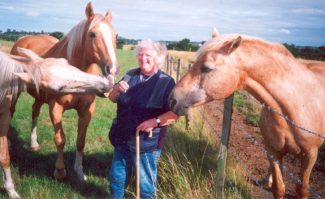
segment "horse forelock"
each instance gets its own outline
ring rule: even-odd
[[[197,52],[197,56],[196,54],[198,60],[208,52],[211,51],[218,49],[221,43],[222,43],[222,39],[221,41],[219,36],[218,38],[213,38],[209,40],[202,45]]]
[[[89,26],[88,31],[94,28],[94,26],[98,25],[104,18],[104,16],[100,14],[95,14],[92,20],[91,21]]]

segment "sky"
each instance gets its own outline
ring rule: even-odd
[[[95,13],[105,14],[109,9],[113,14],[113,25],[120,36],[131,39],[141,39],[150,38],[155,40],[178,41],[187,38],[193,41],[205,41],[210,38],[213,28],[217,29],[220,34],[236,33],[259,37],[272,42],[287,43],[299,46],[325,46],[325,0],[208,0],[92,0]],[[0,30],[5,31],[9,29],[33,31],[42,31],[49,32],[60,31],[66,33],[81,20],[85,18],[85,10],[88,0],[0,0]]]

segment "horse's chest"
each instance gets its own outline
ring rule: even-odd
[[[81,106],[87,106],[92,103],[93,103],[95,99],[95,95],[66,95],[57,99],[57,102],[66,109],[77,108]]]

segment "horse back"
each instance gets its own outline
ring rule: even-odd
[[[325,62],[323,61],[317,61],[307,60],[303,60],[305,61],[301,61],[306,65],[307,68],[313,72],[320,81],[323,86],[325,92]]]
[[[19,55],[17,48],[25,48],[33,51],[39,55],[39,56],[43,57],[47,51],[53,47],[59,40],[56,38],[52,36],[48,35],[28,35],[20,38],[16,41],[11,50],[10,54],[17,55]]]

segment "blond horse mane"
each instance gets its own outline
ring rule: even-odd
[[[41,78],[40,68],[36,67],[25,67],[25,65],[11,58],[6,54],[0,51],[0,103],[4,100],[5,96],[9,94],[13,95],[13,99],[17,98],[19,93],[25,90],[26,90],[26,86],[19,78],[14,75],[14,73],[18,73],[27,72],[32,76],[32,79],[36,87],[36,90],[38,90],[38,86],[40,82]]]
[[[259,49],[263,49],[268,50],[268,51],[273,50],[280,53],[292,58],[294,58],[294,57],[291,53],[286,47],[281,44],[277,43],[272,43],[259,38],[244,35],[240,35],[242,38],[242,42],[241,46],[248,46],[253,47],[258,45]],[[203,55],[205,51],[206,52],[212,51],[221,47],[220,45],[224,44],[224,41],[227,40],[231,41],[231,39],[234,39],[239,36],[234,34],[228,34],[230,35],[221,36],[217,35],[219,36],[214,37],[203,45],[201,47],[197,52],[197,54],[198,58]]]
[[[104,17],[100,14],[95,14],[89,25],[88,25],[88,21],[89,20],[85,19],[81,21],[70,30],[67,34],[62,40],[66,39],[67,43],[68,41],[67,48],[67,56],[68,60],[71,60],[73,56],[77,51],[78,50],[80,50],[80,45],[84,43],[84,36],[85,30],[88,26],[88,30],[87,29],[86,33],[101,21]]]

